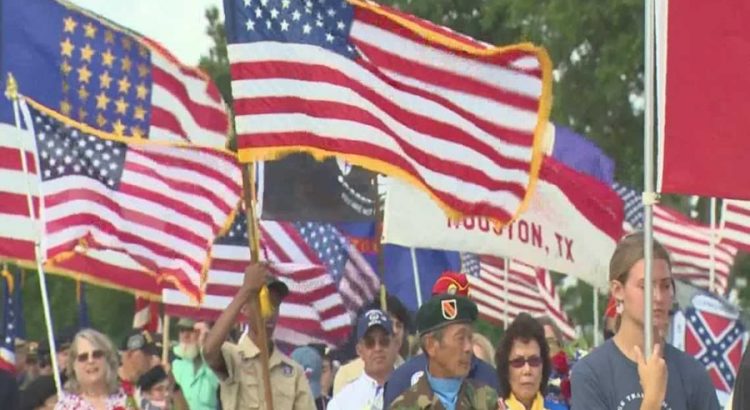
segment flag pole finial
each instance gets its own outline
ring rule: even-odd
[[[7,76],[5,95],[8,99],[12,100],[16,100],[18,97],[18,85],[16,80],[12,73],[9,72]]]

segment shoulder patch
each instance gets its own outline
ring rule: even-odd
[[[424,371],[416,371],[411,377],[411,386],[414,386],[424,374]]]
[[[293,375],[294,371],[294,369],[292,365],[285,363],[284,362],[281,366],[282,372],[285,376],[290,377]]]

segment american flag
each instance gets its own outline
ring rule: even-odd
[[[717,390],[721,391],[727,394],[731,392],[736,378],[744,347],[745,328],[739,320],[711,311],[694,307],[688,307],[685,312],[685,331],[684,350],[705,366]]]
[[[52,0],[8,0],[3,2],[4,21],[2,45],[4,63],[3,68],[17,77],[21,92],[70,118],[100,130],[121,135],[171,141],[187,141],[208,146],[225,145],[229,122],[225,105],[217,88],[206,74],[197,69],[185,66],[156,42],[88,11],[69,4]]]
[[[342,155],[355,164],[405,178],[427,190],[447,207],[465,214],[489,216],[505,222],[516,214],[531,182],[536,178],[541,161],[538,145],[550,107],[550,64],[546,52],[529,44],[500,48],[494,47],[417,18],[371,2],[334,0],[233,0],[224,2],[240,161],[271,159],[292,151],[307,150],[319,155]]]
[[[676,211],[660,205],[653,206],[654,216],[653,220],[654,238],[666,248],[670,254],[673,274],[676,278],[684,280],[704,289],[710,289],[710,270],[711,262],[710,257],[712,237],[710,227],[698,223]],[[715,260],[714,264],[715,272],[715,291],[720,294],[724,294],[727,289],[730,271],[733,264],[737,249],[732,246],[722,243],[715,245]],[[625,210],[626,222],[630,225],[627,230],[633,230],[642,229],[644,217],[643,208],[640,196],[632,189],[622,185],[615,184],[614,188],[623,199]]]
[[[299,230],[309,225],[270,221],[260,221],[262,259],[273,262],[271,267],[279,278],[287,283],[291,293],[281,306],[279,318],[274,336],[278,342],[285,346],[294,346],[315,342],[335,346],[346,340],[351,327],[351,314],[345,303],[345,288],[350,288],[348,281],[362,281],[366,273],[359,270],[357,263],[351,260],[361,258],[356,249],[352,249],[336,229],[324,229],[327,235],[320,242],[331,246],[318,245],[317,250],[306,242]],[[245,215],[239,211],[230,230],[216,241],[212,249],[213,260],[209,272],[205,298],[203,304],[197,307],[181,293],[170,289],[163,290],[163,300],[167,313],[204,319],[215,319],[230,302],[241,283],[250,258]],[[370,297],[362,296],[367,303],[374,295],[374,291],[369,291]],[[340,280],[333,279],[337,271],[340,276]],[[326,224],[320,224],[326,228],[332,227]],[[372,272],[368,265],[368,272]]]
[[[477,303],[480,315],[489,320],[496,323],[501,323],[505,320],[506,308],[509,322],[513,320],[519,313],[524,312],[537,316],[546,315],[553,320],[566,338],[572,340],[576,338],[576,332],[571,322],[564,311],[548,270],[535,268],[529,265],[513,260],[508,260],[509,269],[507,283],[505,279],[505,259],[489,256],[483,256],[467,253],[462,253],[461,258],[463,272],[467,274],[470,286],[469,296]],[[506,288],[508,297],[506,302]]]
[[[3,312],[2,331],[0,343],[0,369],[14,373],[16,364],[15,359],[15,342],[17,331],[16,305],[14,302],[15,291],[14,293],[14,277],[7,269],[3,269],[2,276],[4,280],[3,293]]]
[[[30,106],[22,105],[27,123],[36,140],[36,159],[39,164],[39,188],[42,195],[44,228],[43,253],[48,261],[54,262],[75,251],[78,246],[113,249],[125,252],[150,271],[196,297],[200,297],[204,271],[210,245],[238,203],[240,192],[240,170],[230,153],[204,148],[184,148],[120,142],[64,123],[59,116],[30,101]]]
[[[721,233],[722,241],[737,247],[747,252],[750,252],[750,201],[730,200],[724,200],[723,204]]]
[[[160,311],[160,306],[159,302],[136,296],[134,306],[133,329],[146,330],[153,334],[162,333],[162,321]]]

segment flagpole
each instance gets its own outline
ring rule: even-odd
[[[644,353],[647,358],[651,355],[653,340],[652,311],[653,285],[652,281],[653,255],[653,206],[656,201],[656,195],[654,187],[654,121],[655,99],[655,73],[654,48],[656,44],[655,39],[655,31],[654,0],[645,0],[644,18],[645,22],[644,55],[644,94],[645,98],[644,119],[644,191],[643,195],[644,215],[644,260],[645,264],[644,287]]]
[[[593,340],[594,346],[599,346],[599,334],[600,336],[599,327],[600,327],[599,320],[599,313],[598,309],[599,301],[599,294],[598,290],[594,285],[593,290],[593,301],[594,335]]]
[[[410,247],[410,251],[411,257],[412,262],[413,276],[415,287],[415,293],[418,307],[422,305],[421,281],[419,271],[417,260],[416,252],[414,247]]]
[[[43,268],[41,246],[41,232],[39,228],[39,221],[36,217],[36,213],[34,208],[29,177],[28,165],[26,159],[26,154],[23,141],[19,146],[22,168],[26,181],[27,188],[26,192],[27,206],[31,221],[34,227],[34,244],[35,256],[42,300],[45,323],[47,330],[47,336],[50,349],[50,355],[54,381],[57,391],[62,392],[62,384],[60,378],[60,372],[56,358],[57,352],[56,348],[47,288],[46,285],[46,276]],[[9,72],[6,87],[6,96],[13,101],[13,107],[15,124],[18,129],[22,129],[19,109],[20,104],[17,83],[13,77]],[[23,114],[27,127],[31,127],[32,123],[27,109]]]
[[[247,228],[251,263],[257,263],[259,260],[259,254],[260,240],[258,222],[256,215],[256,189],[255,185],[256,181],[256,172],[254,163],[250,163],[242,167],[243,181],[243,190],[247,223]],[[257,296],[249,299],[250,307],[250,314],[253,315],[253,320],[258,324],[257,328],[256,342],[260,351],[261,368],[264,390],[265,401],[267,410],[273,410],[272,394],[270,380],[268,339],[260,309],[259,300]]]
[[[169,354],[170,328],[170,315],[165,314],[163,319],[162,348],[162,365],[168,365]]]
[[[709,257],[710,261],[709,272],[709,291],[713,293],[715,290],[715,270],[716,248],[716,217],[717,199],[711,196],[710,201],[710,238]]]
[[[385,284],[385,265],[383,244],[382,237],[383,233],[384,217],[381,207],[379,191],[378,178],[376,176],[373,182],[375,184],[376,192],[375,208],[374,212],[375,216],[376,236],[378,245],[377,264],[377,272],[380,279],[379,299],[381,308],[384,312],[387,312],[387,294]]]
[[[510,262],[509,258],[504,258],[504,306],[503,313],[504,317],[503,322],[503,326],[504,330],[508,328],[509,314],[509,288],[508,290],[509,284],[509,266]]]

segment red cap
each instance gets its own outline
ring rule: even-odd
[[[615,318],[617,315],[617,303],[614,297],[615,296],[611,296],[605,310],[605,317],[611,318]]]
[[[465,274],[449,271],[445,271],[437,280],[433,286],[432,291],[432,295],[447,294],[455,294],[464,296],[468,296],[469,290],[469,285],[468,280]]]

